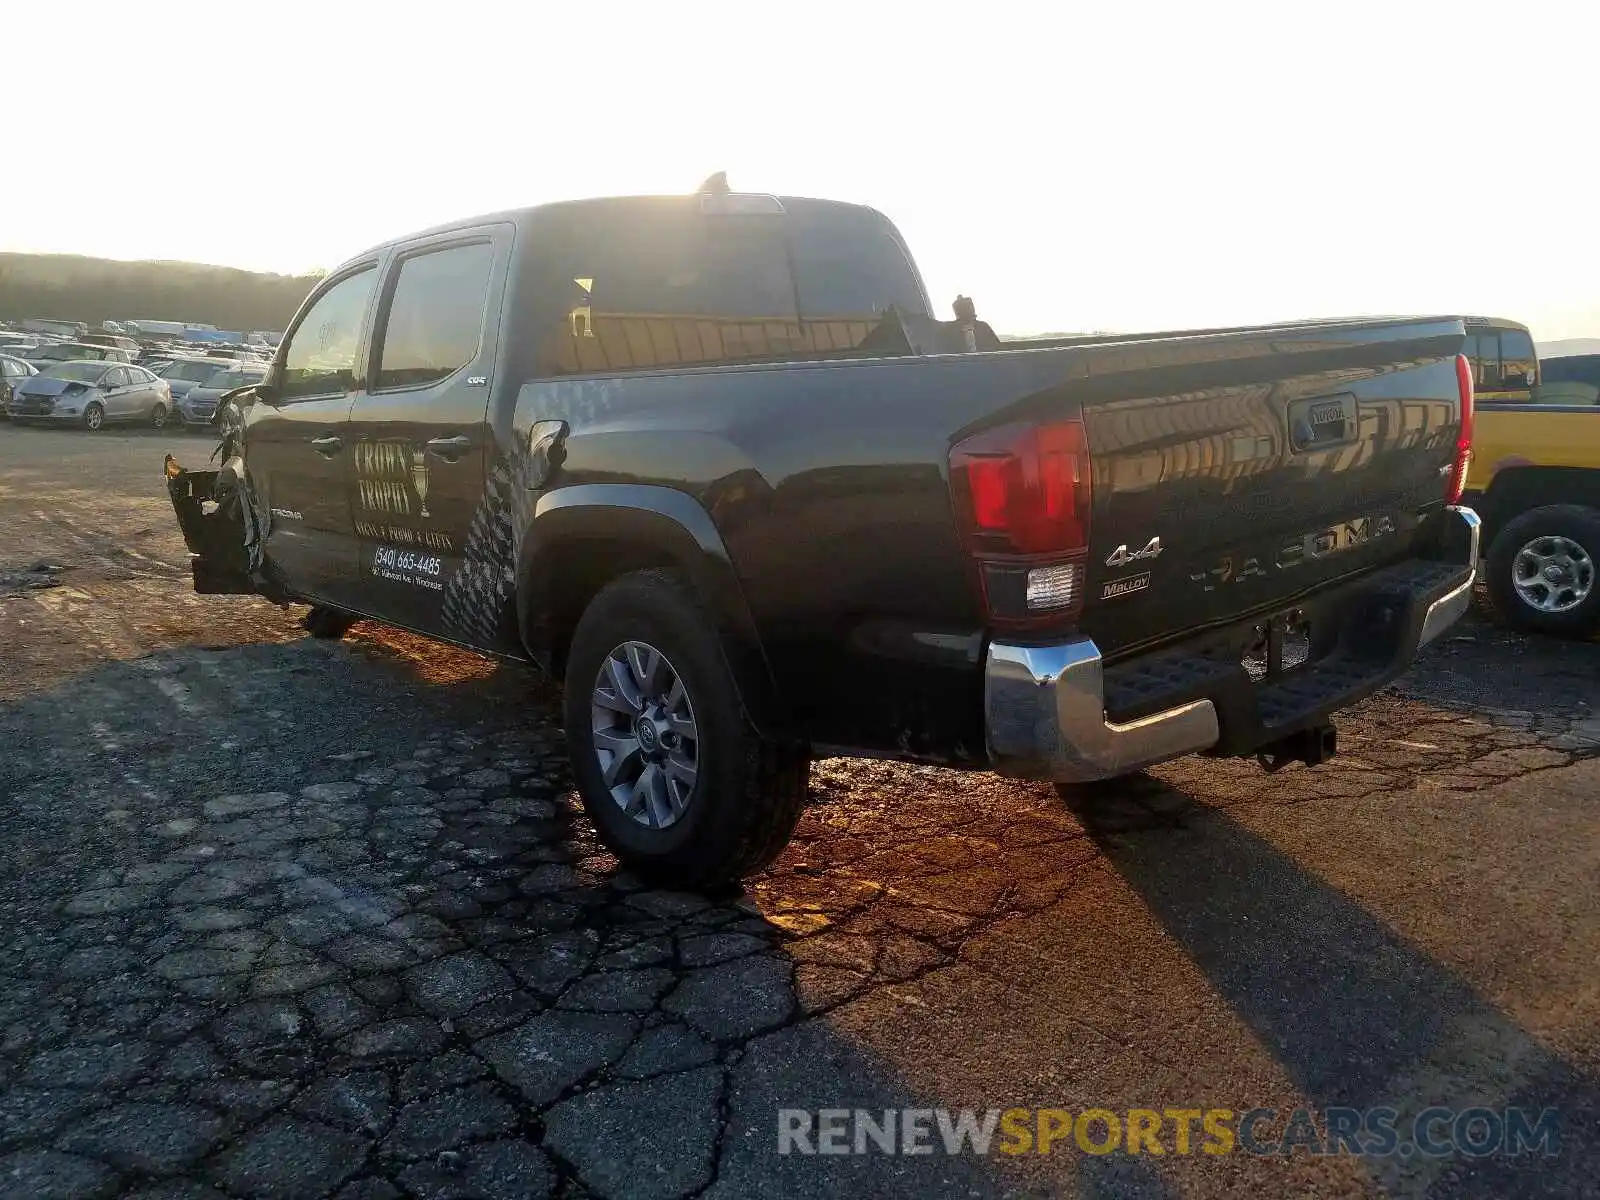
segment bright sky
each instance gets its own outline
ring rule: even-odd
[[[0,249],[194,260],[285,272],[332,265],[382,238],[478,211],[584,195],[690,191],[713,170],[727,170],[735,189],[808,194],[870,203],[897,221],[944,316],[958,290],[976,298],[979,314],[1003,332],[1158,329],[1377,312],[1479,312],[1525,320],[1540,339],[1600,335],[1600,256],[1591,162],[1600,126],[1600,5],[1579,0],[1436,3],[1185,2],[889,3],[538,0],[520,3],[144,1],[86,10],[68,34],[40,7],[35,41],[21,11],[4,22],[19,41],[2,66],[10,147],[28,161],[0,188]]]

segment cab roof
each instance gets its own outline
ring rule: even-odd
[[[1489,327],[1499,329],[1508,329],[1519,330],[1526,333],[1530,332],[1529,327],[1519,322],[1508,319],[1482,316],[1465,316],[1461,318],[1466,326],[1470,328]]]
[[[631,208],[643,210],[699,205],[703,211],[737,214],[802,212],[815,215],[828,211],[855,211],[885,221],[882,214],[868,206],[841,201],[763,193],[702,193],[603,197],[556,201],[540,205],[513,208],[455,220],[397,236],[371,246],[344,261],[333,273],[381,254],[398,244],[498,223],[522,225],[541,216],[577,213],[611,214]]]

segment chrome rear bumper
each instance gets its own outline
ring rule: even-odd
[[[1105,668],[1100,650],[1091,638],[1080,637],[1045,646],[990,642],[985,665],[985,721],[988,755],[993,770],[1008,776],[1074,782],[1108,778],[1218,745],[1223,733],[1217,703],[1202,697],[1135,719],[1120,723],[1107,716]],[[1360,697],[1406,670],[1420,648],[1443,634],[1469,607],[1478,554],[1480,520],[1470,508],[1447,509],[1446,562],[1459,568],[1431,597],[1385,667],[1360,682],[1341,703]],[[1237,688],[1231,698],[1237,710]]]
[[[985,679],[986,733],[991,764],[1000,774],[1029,778],[1047,778],[1065,782],[1107,778],[1207,748],[1219,741],[1219,722],[1213,702],[1203,699],[1122,725],[1106,718],[1102,655],[1092,639],[1082,638],[1055,645],[1035,647],[990,643]]]

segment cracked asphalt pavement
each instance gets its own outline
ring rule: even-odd
[[[67,433],[0,426],[0,913],[0,1197],[651,1197],[1396,1195],[1493,1197],[1598,1194],[1600,1102],[1600,646],[1524,638],[1469,619],[1398,684],[1342,719],[1339,759],[1267,777],[1252,763],[1183,759],[1130,783],[1073,793],[937,769],[836,759],[817,764],[798,839],[775,867],[739,893],[708,897],[649,890],[620,870],[577,813],[556,722],[556,692],[532,673],[366,623],[339,644],[309,640],[289,612],[249,598],[196,598],[160,480],[163,451],[199,461],[211,447],[200,437]],[[1562,1153],[1553,1158],[1093,1155],[779,1155],[778,1109],[1390,1106],[1408,1112],[1430,1105],[1560,1108]]]

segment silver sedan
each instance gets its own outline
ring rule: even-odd
[[[166,382],[137,365],[90,361],[70,361],[51,364],[15,387],[9,406],[10,416],[20,422],[76,423],[92,431],[112,422],[140,422],[156,428],[164,428],[172,410],[171,392]]]
[[[261,383],[265,379],[266,364],[258,366],[241,364],[238,370],[219,371],[203,383],[196,384],[175,401],[175,410],[185,426],[207,426],[211,423],[220,397],[232,390]]]

